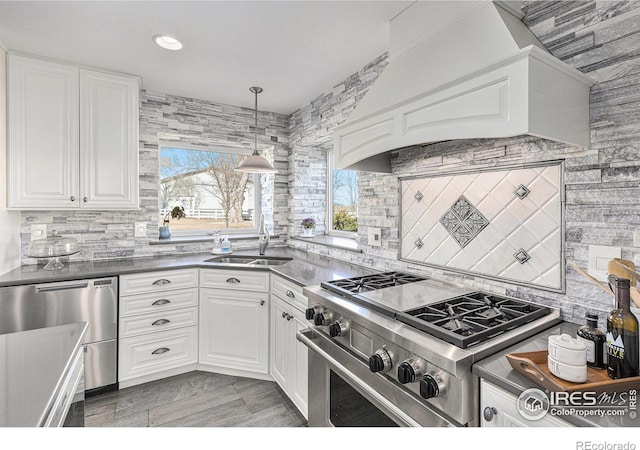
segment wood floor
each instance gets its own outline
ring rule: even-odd
[[[196,371],[120,390],[87,397],[85,403],[85,427],[297,427],[306,425],[306,420],[275,382],[251,379],[205,372]]]

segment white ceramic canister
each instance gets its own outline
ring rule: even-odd
[[[579,383],[585,382],[587,378],[587,349],[585,344],[579,340],[567,334],[549,336],[548,342],[548,366],[550,371],[557,377],[570,382]]]

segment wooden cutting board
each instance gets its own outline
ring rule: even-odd
[[[583,383],[573,383],[559,378],[552,374],[549,369],[547,364],[548,350],[538,351],[509,354],[505,355],[514,370],[540,386],[551,391],[562,391],[573,392],[586,391],[599,393],[604,392],[622,392],[633,388],[637,389],[640,384],[640,376],[614,380],[608,377],[606,369],[596,369],[589,367],[587,369],[587,380]]]

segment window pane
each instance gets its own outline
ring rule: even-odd
[[[175,206],[183,206],[187,217],[179,219],[170,218],[171,230],[194,230],[254,228],[255,206],[255,175],[235,171],[234,169],[246,156],[239,154],[173,148],[160,148],[160,182],[161,221]]]
[[[357,226],[358,178],[358,172],[350,170],[333,170],[333,185],[332,189],[333,197],[333,230],[355,232],[357,232]]]

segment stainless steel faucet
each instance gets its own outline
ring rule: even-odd
[[[261,214],[259,221],[258,237],[259,251],[259,255],[264,255],[270,239],[269,234],[264,222],[264,214]]]

